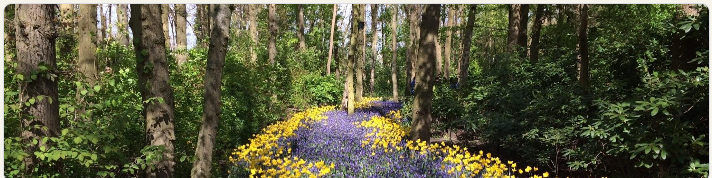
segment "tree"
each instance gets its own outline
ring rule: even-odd
[[[176,44],[178,53],[176,55],[176,60],[178,65],[181,65],[186,62],[188,57],[187,52],[187,37],[186,33],[187,27],[187,13],[185,4],[175,4],[176,15],[175,19],[176,29],[175,27],[176,34],[175,39],[176,37]]]
[[[175,114],[174,109],[173,90],[170,84],[169,70],[166,58],[166,48],[162,29],[161,10],[161,5],[157,4],[143,5],[133,5],[132,3],[130,24],[134,37],[139,39],[134,41],[134,48],[137,60],[136,70],[138,74],[138,83],[143,103],[143,116],[146,121],[146,140],[148,145],[157,147],[162,153],[162,159],[149,163],[156,166],[152,169],[146,169],[146,177],[174,177],[174,147],[173,143],[175,140],[174,126]]]
[[[276,20],[276,9],[275,4],[270,4],[268,7],[268,16],[269,36],[268,49],[269,61],[270,65],[275,63],[275,58],[277,53],[276,44],[277,27]]]
[[[407,51],[406,72],[407,81],[406,86],[406,95],[411,95],[413,90],[411,83],[413,80],[414,72],[413,68],[416,61],[416,57],[418,53],[418,27],[418,18],[419,14],[417,9],[419,5],[411,4],[408,7],[408,13],[410,28],[410,32],[409,43]]]
[[[333,11],[330,34],[329,46],[329,50],[327,64],[327,75],[330,75],[331,73],[332,54],[334,41],[334,37],[335,27],[337,15],[338,8],[338,4],[334,4]]]
[[[464,33],[462,57],[459,63],[459,79],[458,84],[462,86],[462,85],[466,85],[468,75],[468,71],[470,58],[470,53],[472,34],[473,31],[477,5],[471,4],[469,9],[467,22],[466,27]]]
[[[363,35],[358,34],[362,32],[364,27],[358,20],[361,16],[363,12],[363,4],[353,4],[352,7],[351,25],[350,44],[350,49],[348,52],[346,78],[345,90],[347,94],[346,100],[347,110],[349,115],[352,115],[354,112],[355,93],[354,88],[354,64],[356,60],[358,60],[357,54],[359,54],[359,47],[358,43],[361,42],[357,39]]]
[[[205,79],[204,84],[205,88],[202,126],[199,133],[198,142],[195,154],[196,159],[191,170],[191,177],[198,178],[209,178],[211,174],[212,158],[212,154],[218,129],[218,125],[220,117],[220,102],[222,75],[227,48],[230,29],[230,19],[234,6],[225,4],[220,4],[215,6],[213,16],[214,28],[211,33],[210,43],[210,47],[208,51],[208,55]]]
[[[79,40],[77,67],[79,72],[82,74],[81,77],[83,81],[87,82],[90,86],[94,85],[97,79],[96,58],[96,52],[97,46],[96,42],[93,37],[93,32],[97,31],[97,17],[96,4],[83,4],[79,5],[79,9],[80,7],[79,26],[78,35],[80,39]],[[80,87],[81,90],[84,87]]]
[[[372,93],[374,92],[375,78],[375,62],[378,55],[377,50],[377,42],[378,38],[377,31],[377,22],[378,8],[377,4],[371,4],[371,22],[372,28],[371,26],[372,39],[371,46],[372,58],[371,62],[370,79],[370,92]]]
[[[59,28],[60,32],[58,38],[64,39],[57,44],[59,49],[58,56],[62,58],[68,57],[72,50],[75,44],[74,38],[75,34],[74,27],[74,8],[72,4],[59,4],[60,13],[60,17],[59,19],[61,28]]]
[[[507,43],[509,47],[509,51],[514,51],[516,47],[516,45],[520,45],[521,44],[520,39],[520,33],[522,30],[522,28],[527,28],[520,25],[524,24],[521,21],[526,19],[523,19],[520,12],[521,12],[522,6],[521,4],[513,4],[509,5],[509,23],[508,34]],[[526,44],[526,42],[523,43]]]
[[[584,95],[588,95],[590,86],[589,76],[590,77],[589,71],[588,44],[587,38],[588,18],[588,5],[583,4],[579,6],[580,24],[579,28],[578,41],[579,54],[578,69],[578,75],[579,83],[583,90]]]
[[[167,4],[161,4],[161,10],[162,28],[164,36],[165,45],[166,47],[170,47],[170,41],[169,24],[168,15],[169,17],[169,5]]]
[[[444,71],[443,70],[444,75],[446,78],[450,77],[450,68],[452,41],[452,33],[454,25],[455,19],[455,7],[450,6],[448,9],[447,26],[445,46],[444,53],[444,61],[443,65]]]
[[[436,40],[439,27],[440,12],[441,4],[429,4],[425,6],[425,12],[422,16],[422,22],[420,26],[421,31],[419,45],[422,47],[419,51],[417,64],[418,70],[416,78],[415,91],[415,99],[413,105],[413,114],[412,131],[411,135],[413,141],[422,140],[420,141],[430,142],[430,125],[432,104],[434,79],[435,75],[436,56],[435,41]]]
[[[117,22],[118,34],[118,40],[121,44],[125,46],[129,46],[130,44],[130,39],[128,31],[128,4],[118,4],[117,7]]]
[[[529,5],[527,4],[521,4],[521,6],[519,10],[520,23],[519,27],[518,38],[517,42],[519,46],[526,49],[527,47],[527,33],[528,23],[529,15],[528,17],[529,9]],[[524,50],[522,54],[524,54],[521,56],[526,56],[526,50]]]
[[[398,95],[397,74],[397,26],[398,10],[398,6],[399,5],[396,4],[392,5],[392,9],[391,28],[392,55],[391,66],[391,78],[393,98],[391,98],[395,101],[398,101]]]
[[[360,102],[363,97],[363,91],[364,87],[363,85],[365,66],[365,58],[366,60],[365,51],[365,5],[359,5],[358,12],[355,16],[355,18],[352,24],[356,24],[358,28],[353,30],[357,30],[356,34],[357,34],[356,38],[357,46],[359,50],[353,54],[357,56],[356,61],[356,82],[354,86],[355,88],[355,96],[354,98],[355,102]]]
[[[297,18],[298,22],[298,30],[297,35],[299,42],[298,50],[302,50],[306,49],[306,44],[304,32],[304,21],[303,4],[298,4],[298,14]]]
[[[532,39],[530,47],[530,62],[533,64],[538,62],[540,37],[541,27],[545,17],[543,16],[545,5],[540,3],[537,7],[535,14],[534,24],[532,28],[532,35],[531,39]]]
[[[250,36],[252,41],[252,45],[250,45],[250,49],[251,61],[252,63],[256,63],[257,57],[257,53],[255,47],[256,46],[258,46],[257,26],[258,26],[257,20],[257,16],[259,9],[257,4],[249,4],[249,13],[248,17],[249,21],[249,26]]]
[[[57,81],[58,83],[55,46],[55,41],[57,37],[56,26],[56,18],[55,5],[25,4],[15,5],[16,44],[18,65],[17,66],[17,73],[23,76],[24,80],[19,81],[20,91],[20,102],[31,104],[22,108],[21,125],[23,129],[21,135],[23,143],[32,145],[25,150],[29,155],[31,155],[41,144],[32,144],[32,140],[39,139],[43,137],[59,135],[59,105]],[[32,171],[37,159],[33,156],[27,156],[24,160],[25,170]],[[31,78],[32,73],[39,75],[35,80]]]
[[[97,37],[98,44],[103,44],[105,39],[107,39],[108,34],[106,33],[108,30],[108,25],[106,16],[104,13],[104,6],[103,4],[99,4],[98,6],[99,8],[99,12],[101,20],[101,28],[99,29],[97,34],[99,34]]]

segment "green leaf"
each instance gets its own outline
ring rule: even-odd
[[[83,90],[79,93],[81,93],[81,95],[85,95],[89,92],[87,90]]]
[[[92,160],[97,160],[97,155],[95,154],[93,154],[90,156]]]
[[[43,95],[39,95],[38,97],[37,95],[37,99],[38,101],[42,101],[44,98],[44,96]]]
[[[113,79],[112,78],[109,82],[110,87],[111,86],[115,86],[115,80]]]
[[[664,161],[666,159],[667,153],[665,150],[662,150],[660,154],[661,157]]]
[[[647,154],[651,151],[651,147],[646,147],[645,150],[646,155]]]
[[[30,104],[35,104],[36,101],[35,98],[30,98],[29,101]]]
[[[99,92],[101,90],[101,86],[100,85],[96,85],[93,87],[94,91]]]
[[[69,130],[68,129],[64,129],[61,131],[61,135],[66,135],[67,134]]]
[[[73,139],[74,143],[78,144],[82,142],[82,138],[80,137],[76,137]]]
[[[656,106],[651,112],[651,116],[655,116],[658,112],[658,108]]]

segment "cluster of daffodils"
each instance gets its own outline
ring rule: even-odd
[[[406,138],[410,129],[402,127],[398,124],[394,122],[392,118],[385,117],[379,116],[374,116],[369,120],[355,123],[358,127],[362,127],[371,128],[370,132],[366,134],[365,140],[362,140],[361,146],[362,148],[369,144],[372,149],[378,149],[376,148],[384,149],[384,152],[394,151],[391,149],[393,148],[399,151],[403,148],[398,145],[404,138]]]
[[[334,164],[327,165],[322,161],[314,163],[308,163],[305,160],[295,157],[290,158],[292,149],[288,145],[279,145],[278,140],[294,136],[297,129],[306,127],[310,123],[317,122],[327,117],[322,114],[328,111],[334,110],[335,106],[327,106],[323,107],[314,108],[301,112],[297,113],[292,117],[284,121],[280,121],[263,129],[261,134],[255,136],[249,140],[249,144],[241,146],[233,151],[230,162],[245,164],[250,170],[250,176],[269,177],[299,177],[306,176],[310,177],[327,175],[334,168]]]
[[[367,108],[371,107],[373,102],[375,101],[379,101],[382,99],[379,97],[363,97],[361,101],[354,103],[354,107],[357,108]]]

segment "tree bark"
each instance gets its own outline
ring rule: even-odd
[[[117,7],[117,20],[118,36],[118,40],[121,44],[125,46],[129,46],[130,44],[130,37],[128,31],[128,4],[118,4]]]
[[[163,152],[162,159],[156,161],[151,163],[155,168],[146,170],[146,177],[174,177],[174,143],[175,139],[174,126],[175,115],[174,110],[174,105],[173,90],[170,84],[169,70],[166,58],[166,50],[164,34],[162,30],[161,5],[157,4],[143,5],[132,5],[130,24],[134,37],[141,40],[134,40],[134,47],[137,59],[136,69],[138,74],[138,83],[143,102],[143,114],[146,121],[146,140],[148,145],[155,146],[162,148]]]
[[[102,44],[104,39],[104,29],[106,29],[104,23],[106,19],[103,13],[104,10],[103,5],[104,4],[99,4],[95,7],[98,8],[98,13],[102,15],[97,17],[99,17],[101,21],[98,22],[100,27],[98,28],[97,29],[95,39],[97,44]]]
[[[398,94],[397,73],[397,26],[398,10],[398,6],[400,5],[394,4],[392,7],[393,15],[391,21],[391,28],[392,34],[391,32],[392,52],[391,68],[391,72],[392,94],[393,92],[392,100],[394,101],[398,101]]]
[[[16,37],[15,6],[14,4],[8,4],[4,10],[4,34],[4,51],[5,49],[4,55],[6,64],[12,62],[17,62],[15,57],[16,53]]]
[[[298,30],[297,35],[299,42],[298,50],[302,50],[306,49],[306,45],[304,33],[304,19],[303,8],[303,4],[299,4],[298,7],[298,18],[297,16],[298,22]],[[314,28],[310,28],[311,31]]]
[[[455,19],[455,11],[454,7],[449,7],[448,14],[447,25],[448,29],[446,32],[446,39],[444,53],[444,64],[443,62],[444,74],[445,78],[449,78],[450,76],[450,68],[452,41],[452,35]]]
[[[542,24],[544,20],[544,16],[543,16],[545,5],[543,4],[538,4],[536,9],[534,23],[532,29],[532,39],[530,49],[530,61],[533,65],[534,64],[538,62],[539,51],[540,33]]]
[[[419,50],[418,59],[418,70],[416,78],[415,91],[415,99],[413,105],[413,118],[411,138],[414,141],[421,140],[429,143],[430,139],[430,127],[433,91],[433,86],[435,79],[436,57],[435,40],[436,40],[439,27],[440,12],[441,4],[430,4],[425,6],[425,12],[422,16],[422,22],[420,26],[421,31],[419,44],[422,48]]]
[[[521,44],[517,41],[519,41],[519,33],[521,30],[521,20],[522,20],[519,12],[521,11],[521,4],[512,4],[510,5],[509,6],[509,22],[507,43],[509,47],[509,51],[512,52],[516,47],[516,45]]]
[[[275,63],[275,58],[277,54],[276,43],[277,28],[276,19],[276,9],[275,4],[270,4],[268,8],[269,33],[268,56],[270,65]]]
[[[517,41],[518,45],[525,49],[522,54],[525,54],[522,56],[526,57],[527,39],[528,17],[529,9],[529,5],[527,4],[521,4],[520,10],[519,12],[520,22],[518,35],[518,39]]]
[[[215,6],[214,13],[214,28],[211,33],[204,86],[205,90],[204,97],[203,119],[195,154],[196,159],[191,170],[191,177],[196,178],[209,178],[211,174],[212,154],[218,129],[218,125],[220,117],[220,101],[222,74],[228,43],[228,39],[230,31],[230,20],[232,11],[234,7],[226,4],[220,4]]]
[[[377,22],[378,8],[377,4],[371,4],[371,20],[372,28],[371,26],[372,32],[372,40],[371,44],[372,54],[371,66],[370,75],[370,91],[372,95],[374,93],[375,79],[375,72],[376,64],[375,62],[378,55],[377,50],[377,43],[378,39],[377,30]]]
[[[60,14],[60,19],[59,17],[60,24],[60,28],[57,29],[61,31],[61,34],[57,37],[65,39],[56,45],[58,45],[59,50],[58,54],[59,58],[64,58],[69,57],[74,47],[76,42],[75,40],[74,21],[73,16],[74,18],[74,8],[72,4],[59,4]]]
[[[249,27],[250,35],[252,42],[252,43],[249,48],[250,48],[251,62],[256,65],[257,59],[257,52],[254,46],[258,46],[258,39],[257,28],[258,24],[256,20],[258,19],[256,18],[258,13],[259,5],[255,4],[249,4],[249,13],[248,17],[249,21]]]
[[[580,24],[579,31],[579,45],[578,43],[579,50],[578,75],[579,83],[583,90],[584,95],[588,95],[590,86],[589,76],[589,63],[587,35],[588,21],[588,5],[584,4],[579,5]]]
[[[408,5],[409,9],[410,39],[410,43],[407,50],[408,56],[407,54],[406,69],[407,80],[406,87],[406,95],[413,95],[413,87],[411,84],[414,80],[415,71],[413,69],[414,65],[417,60],[418,48],[418,44],[419,38],[417,29],[419,28],[418,23],[418,18],[419,14],[417,10],[419,5],[411,4]]]
[[[165,44],[164,44],[167,48],[170,47],[170,34],[168,26],[169,26],[168,16],[169,12],[169,5],[167,4],[161,4],[161,10],[162,28],[163,31]]]
[[[17,73],[23,75],[25,80],[18,83],[20,87],[20,99],[22,103],[33,101],[37,101],[30,105],[22,107],[21,127],[29,130],[22,130],[21,136],[24,143],[32,145],[25,150],[29,155],[23,161],[27,171],[32,171],[35,165],[36,157],[32,156],[34,151],[38,148],[39,144],[31,144],[33,140],[48,136],[57,136],[59,132],[59,103],[58,96],[56,60],[55,41],[57,37],[56,26],[56,18],[55,5],[24,4],[15,5],[15,27],[17,55],[18,62]],[[31,80],[30,78],[33,72],[39,72],[37,79]],[[46,67],[46,71],[42,69]],[[43,99],[39,99],[41,95]]]
[[[87,82],[91,86],[95,85],[97,79],[96,58],[97,60],[96,53],[97,45],[92,34],[97,30],[97,19],[96,4],[81,4],[79,12],[81,13],[79,23],[79,38],[78,55],[77,66],[78,70],[82,75],[82,81]],[[84,87],[80,87],[81,90]]]
[[[363,91],[364,87],[363,85],[365,66],[365,58],[366,60],[365,51],[365,5],[358,5],[358,12],[355,16],[355,20],[352,24],[357,25],[356,32],[357,36],[356,39],[358,51],[357,53],[353,53],[357,56],[356,61],[356,73],[355,94],[354,98],[355,102],[360,102],[363,97]]]
[[[468,75],[468,71],[470,58],[470,53],[472,34],[473,31],[477,5],[470,5],[467,23],[464,33],[462,58],[459,62],[459,79],[458,84],[461,86],[466,85]]]
[[[176,15],[175,20],[176,27],[175,32],[176,30],[176,44],[177,48],[176,48],[178,52],[176,56],[177,64],[181,65],[186,62],[188,58],[187,51],[187,37],[186,33],[187,27],[187,13],[185,4],[175,4]]]
[[[359,52],[358,38],[362,37],[359,33],[364,32],[359,29],[364,29],[363,24],[360,24],[358,20],[362,14],[364,5],[360,4],[353,4],[352,7],[350,44],[350,48],[347,60],[346,83],[345,91],[347,91],[347,95],[346,102],[348,114],[351,115],[354,113],[355,92],[354,89],[354,74],[355,62],[359,57]]]
[[[331,26],[331,30],[329,44],[329,50],[327,64],[327,75],[330,75],[331,73],[332,54],[334,42],[334,36],[336,20],[337,16],[338,6],[337,4],[334,4],[333,11]]]
[[[443,63],[442,59],[441,46],[439,40],[439,34],[436,34],[435,41],[436,61],[436,66],[435,64],[436,70],[435,77],[438,78],[440,78],[442,74],[442,63]]]

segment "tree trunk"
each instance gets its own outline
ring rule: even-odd
[[[187,13],[185,4],[175,4],[176,15],[175,19],[176,29],[175,28],[176,33],[177,55],[176,54],[177,65],[181,65],[186,62],[188,58],[187,49],[187,37],[186,33],[187,27]]]
[[[446,32],[446,39],[444,53],[444,67],[443,65],[444,70],[444,74],[445,78],[449,78],[450,76],[450,68],[452,41],[452,35],[455,19],[455,11],[454,7],[449,7],[448,14],[447,25],[448,29]]]
[[[13,62],[17,62],[15,58],[16,52],[16,38],[15,31],[16,33],[15,10],[15,4],[8,4],[4,10],[4,23],[5,21],[4,28],[4,51],[5,49],[4,55],[6,64]]]
[[[130,24],[134,37],[141,40],[134,40],[134,47],[137,59],[136,69],[138,74],[138,83],[143,102],[143,114],[146,121],[146,140],[148,145],[155,146],[164,149],[162,159],[158,160],[149,164],[155,165],[155,169],[146,169],[146,177],[174,177],[174,147],[173,142],[175,141],[174,126],[175,115],[174,110],[174,105],[173,90],[170,84],[169,70],[166,58],[166,50],[162,28],[161,11],[161,5],[157,4],[143,5],[132,5]]]
[[[588,19],[588,5],[583,4],[579,7],[580,13],[579,11],[580,19],[579,36],[579,40],[578,49],[579,47],[578,75],[579,83],[583,90],[584,95],[588,95],[590,86],[589,76],[589,63],[587,35]]]
[[[99,17],[101,21],[99,21],[100,25],[99,23],[100,27],[98,28],[97,29],[95,39],[97,44],[102,44],[104,39],[104,29],[106,29],[105,25],[104,24],[105,19],[106,19],[103,13],[104,10],[103,5],[104,4],[99,4],[95,7],[98,8],[98,13],[101,14]]]
[[[33,101],[37,101],[30,105],[22,107],[21,126],[30,130],[22,130],[21,136],[24,144],[31,144],[25,151],[29,154],[23,161],[27,171],[32,171],[36,162],[36,157],[32,156],[34,151],[38,148],[39,144],[33,144],[32,140],[50,136],[57,136],[59,132],[59,106],[57,80],[58,82],[56,63],[55,41],[57,37],[56,26],[56,18],[55,5],[25,4],[15,5],[15,21],[17,57],[18,61],[17,72],[25,77],[26,81],[22,81],[17,84],[20,86],[20,99],[22,103]],[[33,72],[39,72],[37,79],[33,80],[29,80]],[[44,99],[39,99],[40,95]],[[42,69],[46,67],[47,71]]]
[[[538,4],[537,7],[535,14],[534,24],[532,28],[532,39],[530,49],[530,62],[533,64],[538,63],[539,49],[540,33],[542,24],[544,20],[544,16],[543,16],[545,5],[543,4]]]
[[[466,85],[470,60],[470,53],[472,34],[473,31],[477,5],[470,5],[467,23],[464,33],[463,45],[462,58],[459,62],[459,78],[458,85],[462,86]]]
[[[437,35],[434,40],[435,44],[436,62],[436,66],[435,64],[436,70],[435,77],[438,78],[442,77],[441,76],[442,68],[442,63],[443,63],[442,59],[441,46],[439,40],[439,34],[435,34]]]
[[[57,44],[59,49],[59,53],[58,55],[60,59],[69,57],[75,45],[74,18],[73,20],[74,14],[74,8],[72,4],[59,4],[60,14],[60,19],[59,17],[60,24],[60,28],[57,29],[61,31],[61,34],[57,37],[64,39],[66,39]]]
[[[345,90],[347,94],[346,102],[348,114],[351,115],[354,113],[355,92],[354,89],[354,75],[355,61],[363,55],[359,55],[358,38],[362,37],[359,33],[364,32],[359,29],[364,29],[363,24],[360,24],[358,20],[361,16],[363,12],[363,4],[353,4],[352,7],[351,25],[350,44],[350,49],[348,53],[346,72],[346,84]]]
[[[355,102],[360,102],[363,97],[363,91],[364,87],[363,85],[365,66],[365,58],[366,60],[365,51],[365,5],[358,5],[358,12],[352,24],[357,25],[356,31],[357,45],[358,51],[353,54],[357,56],[356,61],[356,73],[355,94],[354,98]]]
[[[204,97],[203,119],[195,154],[196,159],[191,170],[191,177],[196,178],[209,178],[211,174],[212,154],[218,129],[218,125],[220,117],[220,102],[222,74],[228,43],[228,39],[230,31],[230,19],[233,8],[231,5],[221,4],[214,9],[214,28],[211,33],[204,86],[205,90]]]
[[[521,11],[521,4],[511,4],[509,8],[509,22],[507,43],[509,47],[510,48],[508,48],[510,52],[514,51],[516,47],[516,45],[521,44],[517,41],[519,41],[519,33],[521,30],[521,20],[522,20],[519,12]]]
[[[411,4],[409,6],[408,4],[409,10],[410,38],[410,42],[409,46],[407,50],[408,56],[407,54],[406,69],[407,80],[406,87],[406,95],[412,95],[414,91],[413,90],[414,75],[415,71],[413,70],[414,64],[417,60],[418,48],[418,27],[419,29],[418,22],[418,18],[419,14],[417,9],[419,5]]]
[[[370,91],[372,95],[374,93],[375,79],[375,69],[376,67],[375,62],[378,55],[377,50],[377,43],[378,39],[377,30],[377,22],[378,8],[377,4],[371,4],[371,20],[372,28],[371,26],[372,34],[372,40],[371,44],[372,54],[371,66],[370,75]]]
[[[392,7],[393,15],[391,21],[391,31],[392,31],[391,35],[392,49],[391,72],[392,94],[393,92],[392,100],[394,101],[398,101],[398,95],[397,74],[397,28],[398,8],[399,4],[393,4]]]
[[[117,7],[117,26],[119,34],[118,35],[118,40],[121,44],[125,46],[129,46],[130,44],[130,39],[128,31],[128,4],[118,4]]]
[[[92,34],[97,30],[97,19],[96,4],[81,4],[79,12],[81,13],[79,23],[79,28],[78,33],[79,39],[77,67],[79,72],[81,73],[82,81],[87,82],[91,86],[95,85],[97,79],[96,58],[97,60],[96,53],[97,45]],[[78,88],[83,89],[83,86]]]
[[[303,4],[299,4],[298,7],[298,18],[297,16],[298,22],[298,30],[297,35],[299,42],[298,50],[302,50],[306,49],[306,45],[304,33],[304,19],[303,8]],[[310,28],[310,30],[313,30],[313,28]]]
[[[329,50],[327,64],[327,75],[330,75],[331,73],[332,54],[334,42],[334,37],[336,21],[338,9],[338,5],[336,4],[334,4],[333,11],[330,34],[329,46]]]
[[[415,99],[413,103],[413,116],[411,139],[415,141],[419,140],[429,142],[430,140],[430,127],[434,80],[435,74],[436,57],[435,40],[436,40],[439,27],[440,12],[441,4],[435,4],[433,5],[425,5],[425,12],[422,16],[422,22],[420,26],[421,31],[419,45],[422,47],[419,51],[417,64],[418,70],[416,78],[415,91]]]
[[[249,13],[248,17],[249,21],[249,27],[250,35],[252,42],[252,43],[249,48],[250,48],[251,62],[256,65],[257,59],[257,52],[255,48],[258,44],[258,40],[257,27],[258,25],[256,17],[258,13],[259,5],[255,4],[249,4]]]
[[[526,57],[527,39],[528,17],[529,9],[529,5],[527,4],[522,4],[519,12],[520,22],[517,42],[519,46],[525,49],[522,54],[525,54],[522,56]]]
[[[168,26],[169,26],[168,16],[169,12],[169,5],[167,4],[161,4],[161,12],[162,26],[164,37],[165,45],[167,48],[170,47],[170,34]]]
[[[275,58],[277,54],[276,43],[277,28],[276,19],[276,9],[275,4],[270,4],[268,8],[268,17],[269,25],[268,23],[269,29],[269,42],[268,49],[269,61],[270,65],[275,63]]]

